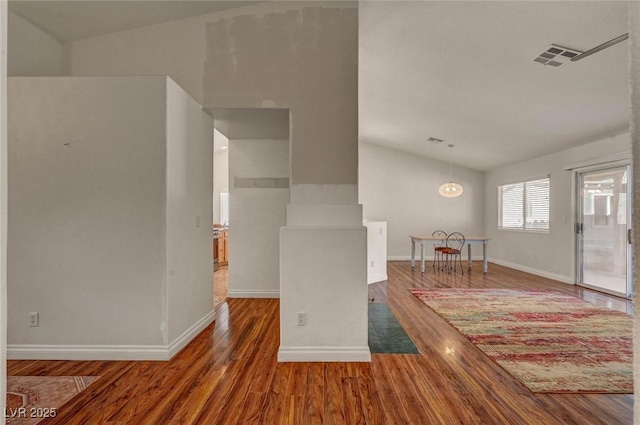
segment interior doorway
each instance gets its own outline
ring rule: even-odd
[[[632,292],[631,275],[632,254],[631,235],[631,208],[632,204],[631,169],[630,163],[604,167],[577,172],[577,215],[576,234],[578,261],[577,284],[605,292],[630,298]]]
[[[221,305],[227,298],[228,288],[228,266],[229,258],[228,254],[229,226],[229,139],[216,129],[214,133],[213,181],[213,211],[212,244],[214,279],[214,309]]]

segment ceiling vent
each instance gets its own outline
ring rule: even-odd
[[[435,137],[430,137],[426,140],[429,142],[437,144],[443,143],[444,141],[443,139],[433,138]]]
[[[533,61],[546,65],[555,67],[559,67],[571,61],[571,59],[581,54],[583,52],[555,45],[551,45],[533,58]]]

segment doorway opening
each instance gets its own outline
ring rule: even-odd
[[[582,286],[625,297],[631,297],[632,291],[631,266],[632,262],[631,227],[631,208],[632,204],[631,169],[630,164],[621,164],[577,172],[577,219],[576,223],[577,260],[577,283]]]
[[[228,287],[228,257],[229,213],[229,139],[216,129],[214,133],[213,181],[213,211],[212,244],[214,279],[214,309],[218,307],[227,299]]]

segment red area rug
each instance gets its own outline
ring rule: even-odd
[[[578,298],[551,291],[526,291],[499,289],[410,289],[411,293],[441,316],[476,346],[532,391],[540,393],[633,393],[632,342],[632,316],[621,312],[599,307]]]
[[[56,417],[58,408],[85,389],[100,377],[92,376],[87,377],[81,376],[8,376],[7,381],[7,407],[5,413],[8,425],[33,425],[47,418]]]

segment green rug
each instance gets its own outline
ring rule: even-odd
[[[420,354],[418,350],[406,333],[386,304],[380,304],[370,303],[368,312],[369,314],[368,327],[368,341],[371,353],[386,354]]]

